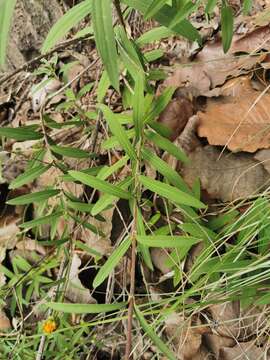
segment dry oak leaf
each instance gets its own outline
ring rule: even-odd
[[[268,350],[258,347],[254,346],[254,341],[244,343],[240,343],[234,347],[233,348],[229,348],[225,347],[220,350],[220,354],[218,360],[269,360],[270,356],[265,352]]]
[[[216,87],[223,84],[228,77],[236,77],[250,69],[257,63],[260,63],[265,60],[266,54],[259,54],[255,55],[258,50],[263,49],[269,50],[270,41],[270,29],[268,25],[254,30],[244,36],[234,35],[231,47],[227,54],[223,53],[222,45],[219,39],[214,41],[208,42],[195,58],[195,61],[177,68],[172,74],[164,83],[165,87],[171,86],[184,87],[195,96],[218,96],[220,91]],[[234,53],[244,52],[253,55],[234,56]]]
[[[225,151],[220,159],[220,151],[216,147],[208,145],[204,147],[197,147],[193,152],[189,154],[190,164],[183,166],[182,171],[183,178],[189,186],[192,186],[196,178],[200,179],[202,189],[206,189],[210,197],[215,199],[219,199],[223,201],[232,201],[241,198],[245,198],[253,194],[266,187],[269,180],[269,175],[260,163],[254,160],[251,154],[240,153],[234,154]]]
[[[230,150],[235,152],[239,151],[254,152],[259,149],[270,148],[270,119],[268,110],[270,106],[270,94],[256,91],[252,89],[248,89],[248,91],[240,92],[242,96],[229,97],[218,99],[208,99],[205,111],[198,113],[199,121],[197,132],[200,137],[206,137],[210,145],[221,145],[225,146]]]

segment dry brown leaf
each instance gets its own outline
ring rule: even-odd
[[[233,347],[236,343],[236,341],[231,338],[225,337],[219,335],[213,334],[205,334],[204,339],[207,345],[207,346],[215,356],[217,358],[218,358],[220,351],[221,348],[228,347]]]
[[[74,253],[72,259],[71,266],[69,274],[69,278],[67,288],[65,294],[66,298],[70,301],[74,303],[96,303],[96,300],[90,295],[90,291],[82,285],[78,275],[79,273],[79,269],[81,265],[81,261],[79,257],[76,253]]]
[[[193,358],[198,352],[201,346],[202,339],[202,335],[206,329],[198,327],[191,327],[191,320],[186,320],[180,314],[172,313],[166,318],[165,323],[165,332],[169,339],[171,339],[175,347],[175,351],[179,359],[188,360],[192,360]],[[199,320],[197,320],[198,324],[199,326]]]
[[[184,87],[195,96],[218,96],[219,90],[215,89],[218,85],[222,85],[228,77],[236,77],[253,67],[257,63],[261,63],[264,59],[266,55],[248,56],[234,56],[234,54],[240,52],[251,53],[259,50],[262,48],[269,49],[270,30],[268,26],[254,30],[243,36],[236,35],[233,39],[231,48],[227,54],[223,53],[222,45],[220,40],[207,43],[202,50],[196,57],[194,62],[176,69],[173,73],[164,83],[165,87],[169,86]]]
[[[221,349],[219,359],[217,360],[268,360],[270,359],[269,355],[266,354],[266,350],[255,346],[254,341],[250,341],[250,342],[243,343],[239,343],[239,344],[232,348],[227,348],[225,347]]]
[[[269,180],[269,175],[260,163],[254,160],[251,154],[247,154],[241,153],[236,155],[228,152],[225,152],[219,160],[220,152],[217,148],[208,145],[204,147],[197,147],[194,152],[189,154],[190,164],[183,167],[182,172],[183,177],[189,186],[192,186],[196,178],[199,178],[201,182],[201,187],[206,190],[211,198],[220,199],[223,201],[230,201],[241,198],[245,198],[257,192],[259,189],[264,188]]]
[[[167,266],[166,265],[166,261],[167,261],[169,257],[168,254],[168,250],[163,249],[159,248],[152,248],[151,251],[151,258],[154,265],[157,269],[161,271],[162,274],[167,274],[171,269]]]
[[[191,360],[215,360],[215,359],[211,353],[209,353],[208,349],[206,347],[202,345],[199,349],[197,353],[193,356]]]
[[[173,141],[180,135],[181,131],[185,128],[186,124],[193,113],[193,107],[191,102],[185,98],[178,97],[172,100],[163,111],[160,115],[158,121],[159,122],[171,130],[171,134],[170,139]]]
[[[11,325],[10,321],[6,315],[3,311],[4,310],[0,310],[0,331],[5,331],[11,329]]]
[[[239,301],[235,301],[233,302],[227,302],[220,304],[215,304],[211,305],[208,309],[211,314],[213,320],[217,324],[216,331],[219,335],[235,339],[239,338],[240,332],[240,326],[239,322],[240,310]]]
[[[270,149],[264,149],[259,151],[255,154],[254,159],[260,162],[268,173],[270,174]]]
[[[20,230],[17,224],[20,220],[20,218],[16,216],[6,216],[8,217],[3,216],[0,220],[0,246],[1,246],[7,249],[11,249],[15,246],[18,239],[17,240],[17,235],[20,231]]]
[[[201,137],[206,137],[210,145],[222,145],[233,151],[241,151],[254,152],[259,149],[270,148],[270,119],[268,110],[270,106],[270,94],[266,94],[250,89],[244,93],[241,92],[241,96],[229,97],[221,100],[217,99],[208,99],[205,111],[198,113],[199,120],[198,129],[198,135]]]

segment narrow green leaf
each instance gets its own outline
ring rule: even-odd
[[[120,169],[125,165],[129,159],[130,158],[126,155],[119,160],[117,162],[110,166],[106,166],[102,167],[97,176],[99,179],[104,180],[105,180],[113,174]]]
[[[80,158],[78,159],[87,158],[91,158],[91,155],[92,155],[93,158],[93,154],[90,154],[86,151],[77,148],[69,147],[65,147],[53,145],[49,147],[52,151],[54,153],[64,156],[74,158]]]
[[[194,197],[170,185],[161,182],[156,180],[151,179],[145,176],[140,175],[142,176],[139,176],[140,182],[148,189],[162,196],[175,203],[180,204],[191,206],[197,208],[207,208],[204,204]]]
[[[248,15],[252,8],[252,0],[244,0],[243,3],[243,11],[244,15]]]
[[[145,133],[147,138],[151,141],[157,146],[161,149],[168,152],[168,153],[172,155],[177,159],[185,164],[189,163],[190,162],[188,158],[183,151],[171,142],[171,141],[152,131],[146,131]]]
[[[93,176],[77,171],[69,171],[69,174],[75,179],[83,183],[84,184],[94,188],[102,192],[110,194],[115,196],[119,198],[128,199],[129,199],[133,196],[126,191],[122,190],[119,186],[115,185],[113,185],[103,180],[101,180]]]
[[[189,245],[190,247],[195,244],[202,241],[202,238],[197,238],[189,236],[177,236],[171,235],[173,236],[161,235],[137,235],[137,238],[138,242],[146,246],[150,247],[171,248],[178,248],[185,247]]]
[[[194,3],[190,1],[186,1],[182,7],[180,7],[180,8],[172,19],[170,23],[169,28],[171,29],[178,25],[179,24],[189,15],[198,7],[199,3],[199,1],[197,1]]]
[[[31,182],[44,173],[48,170],[50,166],[45,166],[41,164],[24,172],[24,173],[20,175],[10,183],[9,188],[11,189],[15,189]]]
[[[194,28],[190,22],[184,19],[181,23],[176,25],[172,30],[177,33],[193,41],[201,42],[201,38],[198,30]],[[169,27],[171,20],[175,15],[178,8],[169,6],[170,5],[166,5],[157,12],[153,17],[162,25]],[[145,14],[152,1],[153,0],[122,0],[122,2],[136,9]]]
[[[181,177],[176,171],[172,169],[170,165],[169,165],[151,151],[147,149],[143,148],[141,151],[144,160],[145,160],[151,165],[166,178],[170,183],[186,193],[192,194],[191,190],[188,187],[184,181]]]
[[[26,222],[25,222],[19,226],[24,229],[29,229],[42,225],[47,224],[51,224],[57,219],[64,214],[63,213],[62,211],[58,211],[60,212],[53,213],[49,215],[36,219]]]
[[[148,7],[144,15],[144,16],[146,20],[152,17],[165,5],[166,5],[167,1],[168,0],[152,0],[151,4]]]
[[[91,204],[80,202],[68,201],[67,204],[68,207],[75,210],[82,212],[90,213],[93,207],[93,204]]]
[[[173,35],[174,33],[173,31],[163,26],[161,26],[150,30],[142,34],[136,41],[137,45],[141,47],[143,47],[142,46],[155,41],[159,41],[164,38],[166,38]]]
[[[128,236],[117,248],[110,256],[103,266],[100,268],[93,282],[93,287],[95,288],[102,284],[103,282],[115,268],[121,259],[127,251],[131,244],[131,240]]]
[[[23,195],[7,201],[6,203],[10,205],[24,205],[36,202],[44,201],[51,197],[55,196],[61,192],[58,190],[46,190],[44,191],[36,192],[25,195]]]
[[[108,107],[104,105],[100,105],[100,109],[101,109],[107,121],[111,131],[113,134],[117,139],[119,143],[123,148],[131,159],[135,160],[136,158],[136,154],[123,128],[118,121],[116,116],[115,115]]]
[[[43,135],[37,132],[33,131],[34,126],[26,126],[22,127],[16,128],[5,127],[1,127],[0,130],[0,136],[5,136],[5,137],[14,139],[18,141],[37,140],[42,139]]]
[[[155,101],[150,111],[146,116],[145,121],[145,123],[149,123],[155,119],[166,107],[172,98],[173,95],[176,89],[175,87],[169,87],[164,90],[164,91]]]
[[[217,0],[208,0],[207,4],[205,8],[205,12],[208,14],[211,14],[213,11],[217,3]]]
[[[223,50],[226,54],[230,47],[232,41],[233,33],[233,12],[231,7],[224,4],[223,5],[221,11],[221,26],[222,40]]]
[[[105,96],[107,92],[110,85],[110,81],[107,72],[104,70],[99,81],[97,89],[97,101],[98,103],[102,103]]]
[[[144,77],[140,74],[138,74],[135,84],[133,100],[133,122],[135,127],[136,139],[138,140],[141,136],[142,129],[143,125],[144,105]]]
[[[158,348],[166,357],[167,359],[172,360],[177,360],[173,353],[161,339],[155,332],[152,327],[148,324],[139,308],[135,305],[134,308],[136,316],[144,331]]]
[[[92,216],[95,216],[104,210],[111,205],[115,204],[113,203],[119,198],[109,194],[105,194],[101,196],[99,200],[95,203],[91,212]],[[132,182],[132,178],[130,177],[128,177],[122,181],[119,184],[118,182],[118,187],[119,187],[124,190],[128,188]]]
[[[119,92],[119,78],[118,65],[117,61],[118,57],[116,48],[116,44],[112,20],[112,10],[111,6],[112,4],[111,0],[93,0],[92,11],[92,19],[95,38],[97,48],[106,69],[112,85]]]
[[[54,46],[55,46],[57,42],[65,36],[66,36],[70,29],[71,29],[76,25],[91,12],[91,1],[86,0],[76,5],[69,10],[54,24],[46,38],[43,44],[41,51],[44,54]]]
[[[116,136],[112,136],[106,140],[102,142],[102,148],[106,150],[108,150],[110,149],[118,146],[119,148],[119,143],[117,138]],[[129,139],[130,139],[134,138],[135,134],[135,129],[133,128],[126,131],[125,132],[126,137]],[[117,121],[117,119],[114,120]]]
[[[81,314],[97,314],[106,312],[110,312],[122,309],[123,308],[128,304],[124,302],[123,303],[107,304],[79,304],[81,303],[76,304],[60,303],[53,302],[51,303],[46,303],[46,306],[56,311],[68,313]]]
[[[146,246],[141,244],[138,244],[138,248],[140,252],[142,255],[144,261],[149,268],[150,269],[153,271],[154,270],[152,262],[151,255],[149,249],[150,248]],[[144,225],[144,221],[140,208],[137,207],[137,234],[140,235],[146,235],[146,233]]]
[[[11,22],[14,9],[16,4],[16,0],[4,0],[0,1],[0,68],[4,67],[6,56],[6,51],[8,42],[8,38]]]

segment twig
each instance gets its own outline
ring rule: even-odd
[[[49,57],[55,52],[67,47],[68,46],[76,43],[80,41],[83,41],[88,39],[90,35],[86,33],[86,35],[77,38],[73,38],[64,42],[60,43],[59,45],[55,47],[51,50],[44,54],[42,54],[27,62],[12,72],[3,77],[0,78],[0,86],[5,82],[7,81],[19,73],[26,70],[31,67],[35,67],[39,64],[42,59],[45,59]]]

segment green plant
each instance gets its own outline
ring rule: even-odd
[[[168,139],[169,130],[157,122],[157,118],[172,98],[175,89],[167,89],[157,98],[152,84],[153,76],[149,61],[160,53],[145,53],[142,49],[144,44],[176,33],[200,42],[199,33],[186,18],[200,4],[187,1],[155,1],[125,0],[120,2],[128,7],[118,16],[123,20],[132,7],[143,13],[146,18],[153,17],[162,25],[134,40],[128,36],[124,27],[113,23],[111,0],[86,0],[75,6],[53,27],[44,44],[42,51],[46,52],[85,16],[91,13],[93,25],[89,33],[95,40],[104,68],[96,93],[95,109],[90,113],[81,109],[80,98],[94,87],[92,83],[75,95],[70,88],[65,89],[66,99],[57,109],[70,116],[68,121],[59,124],[41,109],[41,124],[16,128],[4,127],[0,129],[0,136],[20,141],[35,140],[36,144],[27,169],[10,184],[10,189],[15,189],[31,182],[52,169],[57,170],[58,174],[54,186],[9,200],[10,205],[35,205],[38,215],[35,219],[23,222],[20,226],[23,235],[31,229],[40,243],[52,249],[53,256],[36,262],[34,267],[22,258],[14,258],[12,273],[7,267],[1,266],[1,270],[9,280],[1,290],[2,302],[11,301],[11,309],[13,316],[29,305],[32,295],[46,298],[46,303],[40,305],[45,314],[50,308],[58,322],[58,329],[47,337],[43,351],[45,358],[77,358],[89,346],[102,347],[91,329],[96,326],[128,319],[128,333],[131,337],[133,314],[143,330],[168,359],[175,359],[175,355],[159,335],[163,321],[172,312],[183,309],[189,313],[202,310],[209,304],[239,299],[246,307],[258,292],[256,302],[260,304],[269,303],[268,287],[269,267],[268,241],[270,207],[267,193],[251,200],[248,208],[242,214],[239,210],[241,203],[233,206],[223,213],[207,214],[207,208],[200,198],[200,187],[197,182],[191,190],[185,183],[179,174],[148,148],[149,144],[156,146],[161,152],[167,152],[179,161],[188,162],[187,156]],[[98,270],[91,286],[98,288],[115,269],[130,249],[131,253],[130,288],[123,301],[114,301],[110,304],[68,304],[63,302],[71,265],[71,257],[76,247],[87,251],[95,260],[93,267]],[[100,254],[74,239],[68,228],[69,223],[86,228],[95,233],[100,233],[100,229],[91,224],[92,219],[103,221],[102,212],[116,205],[120,199],[127,200],[132,219],[121,240],[105,263]],[[85,140],[94,135],[97,127],[89,124],[89,120],[94,120],[98,125],[104,118],[108,127],[108,136],[103,138],[102,148],[109,153],[117,149],[121,156],[114,164],[87,167],[78,171],[68,163],[65,159],[94,159],[98,157],[94,147],[92,153],[75,147],[58,145],[49,137],[51,129],[82,127]],[[143,304],[136,303],[135,284],[136,256],[152,271],[153,266],[150,254],[150,247],[158,247],[170,249],[167,264],[171,271],[175,291],[157,301],[146,300]],[[11,351],[17,359],[33,359],[43,334],[40,324],[25,331],[22,317],[17,333],[1,340],[0,348],[5,357]],[[231,42],[233,22],[231,9],[224,3],[221,11],[224,52],[228,51]],[[131,112],[115,113],[103,102],[109,88],[125,95],[125,105]],[[101,194],[97,201],[85,201],[64,187],[63,183],[82,184]],[[203,244],[203,249],[187,272],[183,271],[182,264],[190,249],[197,243]],[[162,202],[164,212],[153,210],[150,219],[143,217],[145,203],[154,210],[154,193]],[[78,314],[92,314],[92,318],[75,325],[70,325],[69,313]],[[54,69],[50,62],[44,64],[36,74],[54,76]],[[157,179],[146,177],[145,167],[150,165],[157,173]],[[117,172],[127,165],[130,170],[124,179],[118,180]],[[65,265],[57,278],[51,274],[51,268],[57,268],[61,262]],[[43,225],[49,225],[51,231],[45,240],[41,237]],[[48,287],[57,288],[56,296],[47,296]],[[58,231],[57,224],[64,219],[65,225],[62,233]],[[210,12],[216,2],[208,1],[205,11]],[[131,340],[129,337],[126,352],[127,359],[131,351]],[[185,303],[191,296],[199,300],[190,304]],[[164,226],[157,225],[160,218]],[[150,325],[149,317],[155,318]]]

